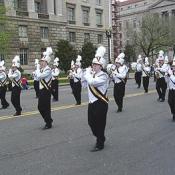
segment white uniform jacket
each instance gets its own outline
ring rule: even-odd
[[[123,65],[124,66],[120,66],[117,70],[117,68],[112,72],[111,76],[114,82],[115,83],[119,83],[123,81],[125,84],[124,80],[125,81],[124,79],[126,78],[128,70],[127,66]]]
[[[102,94],[106,95],[109,83],[109,78],[107,74],[105,72],[101,71],[95,74],[93,74],[89,71],[87,70],[84,75],[84,82],[85,80],[88,88],[88,91],[89,103],[92,103],[98,100],[99,99],[95,97],[91,91],[89,87],[90,86],[92,86],[98,89]]]
[[[81,81],[81,80],[83,73],[81,68],[78,68],[75,72],[75,69],[72,73],[72,76],[75,83],[79,82],[77,81]]]
[[[53,70],[52,68],[52,80],[58,79],[59,73],[60,75],[60,70],[58,68],[54,68]]]
[[[6,73],[3,71],[0,73],[0,87],[4,86],[5,84],[6,86],[7,77]]]
[[[143,65],[142,70],[142,77],[146,77],[150,75],[151,68],[149,67],[151,66],[147,66]]]
[[[39,89],[43,89],[44,87],[42,83],[41,82],[43,79],[48,85],[49,87],[51,84],[52,76],[52,72],[50,67],[48,66],[44,67],[46,68],[41,69],[37,69],[36,71],[36,75],[39,81],[40,81],[39,85]]]
[[[18,70],[12,71],[14,70],[10,69],[9,70],[8,76],[9,78],[12,82],[12,87],[16,86],[15,85],[19,87],[20,87],[21,81],[20,83],[21,76],[21,72]]]

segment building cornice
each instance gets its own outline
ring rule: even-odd
[[[61,21],[60,23],[60,21],[46,20],[39,19],[29,18],[20,17],[14,16],[16,17],[12,16],[8,16],[8,19],[11,20],[15,20],[22,21],[27,22],[25,21],[30,22],[40,23],[51,24],[64,25],[64,26],[67,25],[67,22]]]

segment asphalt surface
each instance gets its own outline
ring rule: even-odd
[[[175,175],[175,169],[174,163],[175,157],[175,123],[172,122],[169,108],[167,101],[163,103],[157,102],[157,95],[155,91],[155,84],[152,79],[150,82],[150,90],[148,94],[144,94],[143,88],[137,89],[133,79],[127,82],[126,95],[124,101],[124,109],[122,113],[117,113],[117,108],[112,96],[113,90],[111,85],[108,93],[110,98],[107,122],[106,131],[107,140],[103,151],[93,153],[89,151],[95,145],[95,138],[93,137],[87,122],[87,91],[83,89],[82,96],[82,106],[75,106],[75,101],[71,93],[69,86],[60,87],[59,102],[52,102],[52,116],[54,120],[53,128],[49,130],[42,130],[44,123],[40,115],[37,110],[37,101],[33,90],[22,91],[21,101],[23,112],[21,117],[13,117],[14,109],[11,104],[7,110],[0,110],[0,175],[91,175]],[[7,95],[8,102],[10,100],[10,91]]]

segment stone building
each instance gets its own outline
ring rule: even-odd
[[[131,42],[128,37],[129,33],[129,27],[136,28],[134,29],[139,28],[142,18],[145,12],[156,13],[163,17],[168,19],[169,18],[172,16],[175,16],[175,0],[154,0],[156,1],[148,0],[126,0],[128,1],[120,2],[119,8],[119,12],[120,18],[119,17],[120,29],[119,31],[120,35],[120,39],[121,51],[124,50],[125,46]]]
[[[85,41],[91,41],[95,45],[102,44],[107,47],[107,39],[105,34],[105,30],[109,28],[109,22],[110,24],[109,15],[109,0],[0,0],[1,5],[3,3],[7,8],[6,14],[9,18],[8,19],[9,24],[8,29],[10,32],[13,31],[12,39],[10,43],[9,51],[6,60],[10,65],[12,58],[17,54],[21,55],[20,56],[22,68],[27,72],[31,72],[33,68],[34,64],[34,59],[39,59],[42,53],[47,46],[51,46],[55,51],[57,42],[61,39],[64,39],[69,41],[75,46],[77,50],[80,50]],[[4,57],[3,53],[0,53],[1,58]]]

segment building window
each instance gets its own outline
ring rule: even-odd
[[[127,20],[125,24],[126,24],[126,29],[130,28],[129,27],[129,22]]]
[[[0,61],[5,60],[5,55],[0,53]]]
[[[101,10],[97,10],[96,13],[96,22],[97,26],[100,26],[98,27],[102,26],[102,11]]]
[[[0,4],[4,4],[4,0],[0,0]]]
[[[83,9],[82,14],[83,12],[83,24],[85,25],[89,25],[89,9]]]
[[[75,24],[75,5],[67,4],[67,17],[69,24]]]
[[[172,12],[172,16],[175,16],[175,9],[173,9]]]
[[[76,42],[76,33],[74,32],[69,32],[69,41],[72,42]]]
[[[46,48],[41,48],[41,59],[43,56],[43,52],[47,51],[46,50]]]
[[[133,21],[133,28],[136,28],[137,26],[137,22],[135,18]]]
[[[170,16],[169,15],[168,11],[164,11],[163,13],[162,11],[162,18],[166,19]]]
[[[27,38],[27,26],[19,26],[19,37],[23,38]]]
[[[120,22],[119,25],[119,31],[123,30],[122,29],[122,22]]]
[[[48,39],[49,32],[48,27],[41,27],[40,29],[41,39]]]
[[[96,0],[96,5],[101,5],[101,0]]]
[[[37,13],[41,13],[41,2],[37,1],[35,1],[35,12]]]
[[[57,13],[57,9],[56,4],[57,6],[56,0],[54,0],[54,12],[55,16]]]
[[[23,48],[21,49],[20,50],[20,64],[23,65],[28,65],[28,49],[27,48]]]
[[[84,33],[84,42],[89,42],[90,40],[90,34],[88,33]]]
[[[103,35],[102,34],[98,34],[97,38],[98,36],[97,40],[98,39],[97,43],[100,44],[104,43],[103,42]]]

